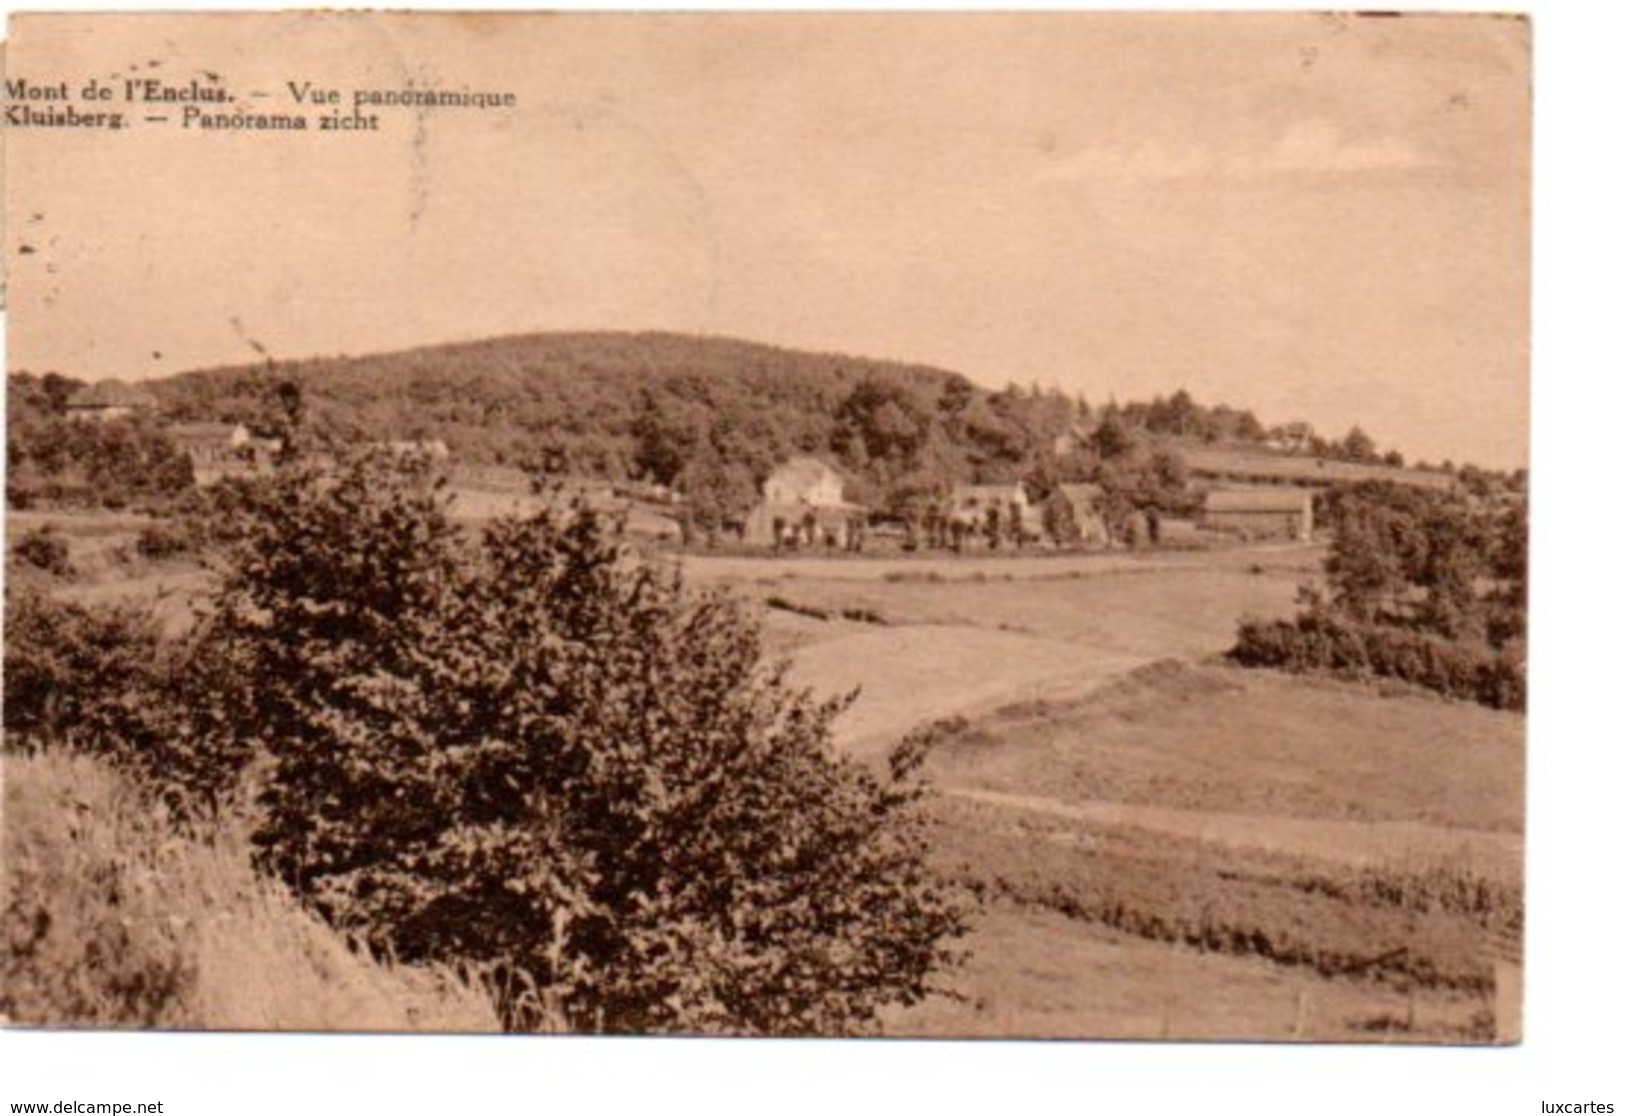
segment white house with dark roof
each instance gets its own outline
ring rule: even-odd
[[[746,520],[744,539],[749,545],[798,548],[819,546],[849,549],[856,545],[867,519],[867,509],[845,499],[846,478],[838,469],[817,458],[798,455],[774,469],[762,484],[763,499]]]
[[[992,518],[1000,524],[1000,534],[1007,534],[1012,521],[1018,523],[1023,538],[1038,539],[1042,534],[1042,510],[1030,501],[1024,486],[1018,481],[1000,483],[964,484],[955,485],[950,494],[948,517],[950,523],[960,524],[971,531],[970,538],[979,538]]]

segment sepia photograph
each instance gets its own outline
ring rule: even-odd
[[[1531,22],[1515,13],[463,13],[14,14],[5,51],[6,499],[0,1021],[17,1029],[1108,1040],[1503,1046],[1523,1042],[1530,422]]]

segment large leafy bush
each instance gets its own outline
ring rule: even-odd
[[[241,697],[222,756],[253,749],[271,757],[257,842],[262,862],[329,918],[409,961],[475,962],[510,974],[502,1005],[509,1026],[625,1031],[844,1032],[868,1028],[882,1005],[919,999],[961,927],[958,909],[925,870],[917,743],[900,746],[887,773],[873,772],[833,753],[829,728],[844,702],[817,702],[786,684],[783,669],[765,661],[757,627],[733,599],[687,590],[676,572],[625,558],[607,526],[585,511],[495,522],[476,543],[448,524],[444,498],[426,463],[370,457],[322,471],[291,466],[247,504],[240,555],[227,579],[211,631],[240,672]]]
[[[237,789],[250,758],[249,745],[229,728],[238,716],[241,671],[229,656],[234,648],[211,625],[183,640],[164,640],[150,612],[128,605],[89,605],[60,601],[34,590],[7,595],[4,658],[4,722],[7,747],[18,749],[60,748],[97,755],[135,773],[180,813],[209,811]]]
[[[1450,698],[1472,701],[1497,709],[1523,710],[1527,699],[1524,664],[1515,653],[1453,643],[1428,633],[1362,622],[1323,611],[1309,611],[1292,620],[1246,620],[1241,623],[1231,657],[1243,666],[1276,668],[1296,673],[1326,672],[1352,678],[1390,678],[1421,686]]]

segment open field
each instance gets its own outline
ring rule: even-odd
[[[1514,836],[1522,832],[1522,719],[1481,707],[1410,694],[1381,696],[1352,685],[1216,666],[1163,661],[1122,678],[1087,701],[1043,701],[1010,707],[946,735],[934,753],[933,770],[947,785],[1076,802],[1106,801],[1141,807],[1284,818],[1419,825]]]
[[[1524,718],[1416,693],[1242,670],[1220,661],[1242,616],[1287,617],[1324,554],[1314,547],[1235,548],[1191,553],[801,558],[683,557],[689,583],[737,591],[760,610],[770,653],[791,658],[792,680],[821,694],[859,693],[835,729],[838,747],[871,762],[911,729],[932,727],[937,867],[979,899],[966,966],[948,977],[951,992],[886,1019],[892,1034],[1485,1042],[1514,1039],[1521,963]],[[115,523],[62,526],[82,575],[52,590],[82,601],[147,600],[177,629],[211,577],[197,566],[121,562],[115,552],[142,524],[123,516]]]
[[[827,694],[859,691],[859,699],[836,729],[840,744],[867,754],[928,721],[951,715],[967,716],[1018,702],[1079,700],[1103,684],[1163,656],[1207,657],[1230,647],[1238,615],[1290,615],[1302,572],[1298,550],[1263,548],[1261,552],[1229,551],[1208,555],[1128,556],[1102,555],[966,560],[966,571],[947,578],[936,570],[956,568],[950,559],[828,561],[829,577],[789,576],[809,560],[787,560],[785,570],[758,562],[755,579],[743,580],[735,573],[746,560],[698,558],[685,563],[688,575],[699,584],[721,584],[761,602],[774,648],[793,654],[796,682]],[[989,567],[1005,570],[996,578],[987,577]]]
[[[1261,958],[1226,956],[1151,940],[1075,920],[1056,912],[1001,902],[988,905],[966,943],[970,959],[954,981],[955,997],[940,995],[886,1018],[889,1033],[937,1037],[1083,1037],[1252,1041],[1457,1042],[1495,1038],[1493,1015],[1483,994],[1406,988],[1392,984],[1325,980],[1309,970],[1278,965]]]
[[[1003,631],[1144,660],[1169,656],[1201,656],[1225,652],[1233,643],[1237,616],[1247,614],[1269,617],[1291,615],[1298,584],[1297,577],[1182,566],[1161,569],[1107,570],[1076,576],[1002,580],[866,582],[860,585],[805,579],[742,588],[767,595],[779,595],[795,604],[833,610],[868,610],[892,625],[951,626]]]
[[[28,532],[44,529],[53,532],[67,544],[70,561],[82,577],[97,579],[116,575],[117,566],[125,564],[125,552],[131,550],[141,530],[158,521],[149,516],[133,513],[95,512],[41,512],[7,511],[6,516],[6,537],[8,546],[13,545]]]
[[[836,726],[837,744],[862,753],[889,745],[916,726],[942,716],[969,714],[1027,696],[1033,700],[1047,694],[1087,692],[1090,687],[1140,662],[1134,656],[1096,650],[1057,640],[966,625],[936,624],[877,628],[808,644],[795,653],[792,681],[816,690],[837,693],[858,689],[859,699]]]
[[[928,768],[939,789],[937,851],[940,869],[982,899],[968,964],[953,980],[952,992],[891,1019],[896,1033],[1418,1041],[1508,1041],[1516,1038],[1522,936],[1522,718],[1410,695],[1382,696],[1346,686],[1163,662],[1074,701],[1030,703],[943,725]]]
[[[691,579],[728,585],[762,603],[770,634],[794,663],[793,679],[821,693],[860,692],[837,732],[839,745],[870,761],[908,730],[935,723],[928,773],[942,794],[936,809],[940,868],[982,899],[967,962],[946,994],[888,1020],[892,1033],[1475,1042],[1514,1040],[1521,969],[1523,718],[1420,694],[1242,670],[1219,662],[1241,616],[1287,616],[1322,555],[1314,549],[1261,548],[1178,555],[859,560],[691,559]]]

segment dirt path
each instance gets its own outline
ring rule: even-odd
[[[971,788],[943,787],[943,794],[989,805],[1033,812],[1086,824],[1129,827],[1226,846],[1311,857],[1359,867],[1403,867],[1415,869],[1440,864],[1462,867],[1492,878],[1520,878],[1523,853],[1523,838],[1509,833],[1406,822],[1366,822],[1218,812],[1090,800],[1069,801]]]

